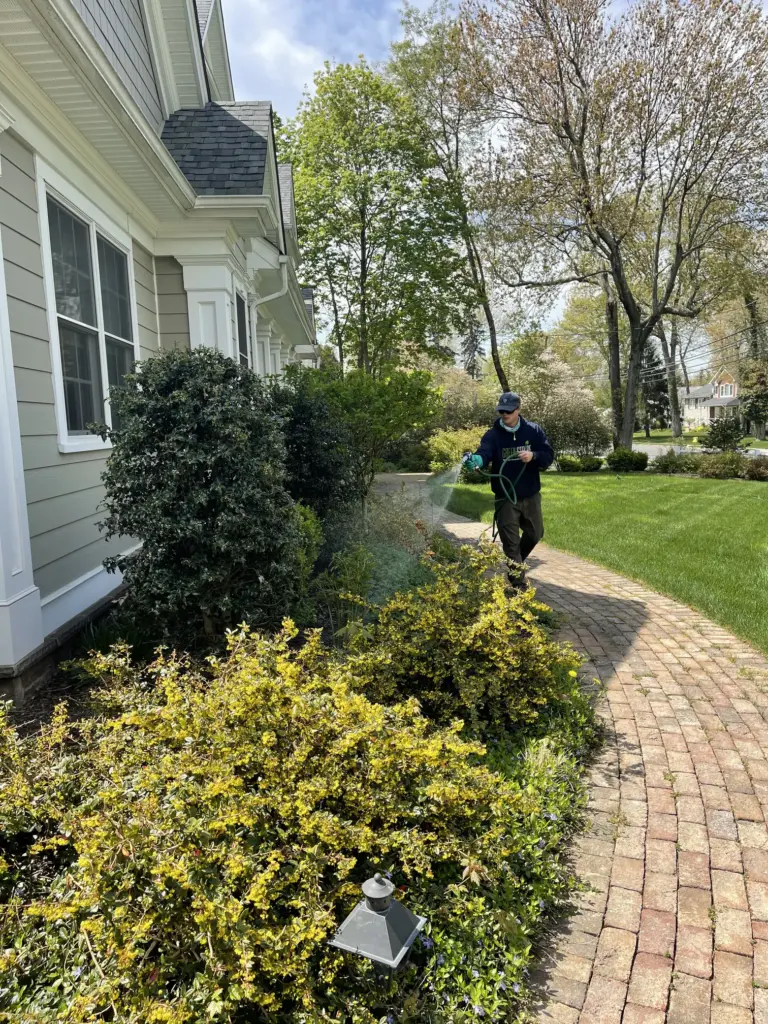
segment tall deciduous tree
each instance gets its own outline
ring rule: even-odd
[[[662,317],[696,318],[702,310],[701,279],[684,268],[719,246],[734,227],[749,226],[766,206],[765,162],[768,151],[768,27],[762,8],[751,0],[639,0],[613,22],[605,0],[467,0],[464,26],[467,45],[467,88],[482,92],[506,134],[506,151],[499,176],[513,202],[510,206],[518,251],[527,243],[537,283],[584,277],[602,270],[626,316],[631,334],[619,441],[631,446],[639,382],[646,344]]]
[[[315,76],[315,93],[305,99],[292,126],[291,157],[294,163],[297,213],[306,276],[316,282],[341,364],[350,361],[366,373],[381,374],[394,363],[430,350],[466,322],[467,285],[464,262],[456,247],[459,225],[434,166],[432,155],[426,150],[408,102],[396,85],[374,70],[362,58],[354,65],[327,66]]]
[[[474,203],[470,172],[483,138],[486,111],[480,97],[463,88],[463,50],[459,25],[449,0],[437,0],[427,10],[422,11],[406,2],[402,17],[405,39],[394,45],[389,67],[391,75],[408,97],[418,123],[423,144],[430,154],[445,186],[444,194],[458,221],[461,246],[466,259],[468,275],[479,307],[483,309],[493,364],[503,391],[510,390],[499,354],[496,318],[493,311],[480,235],[480,223]]]

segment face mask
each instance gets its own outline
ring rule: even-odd
[[[507,426],[500,418],[500,424],[504,430],[511,433],[515,433],[519,429],[521,422],[519,418],[515,426]]]

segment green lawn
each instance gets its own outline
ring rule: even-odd
[[[671,430],[651,430],[651,438],[647,438],[644,431],[639,431],[634,434],[634,443],[642,443],[664,445],[678,445],[682,443],[698,442],[700,438],[701,434],[691,431],[684,431],[682,438],[673,438]],[[768,441],[759,441],[749,435],[743,442],[746,447],[768,447]]]
[[[551,473],[542,477],[546,542],[651,585],[654,589],[694,607],[768,653],[768,483],[729,480],[722,481],[637,474],[619,478],[609,473],[564,475]],[[489,487],[457,484],[447,507],[453,512],[487,522],[492,520],[493,501]]]

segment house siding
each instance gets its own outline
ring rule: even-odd
[[[172,257],[156,257],[155,262],[155,274],[157,286],[157,302],[160,345],[163,349],[175,348],[190,350],[190,333],[187,297],[183,281],[183,271],[181,265]]]
[[[140,351],[140,359],[146,359],[157,353],[159,348],[158,331],[157,302],[155,291],[155,277],[154,258],[148,251],[134,242],[133,246],[135,290]]]
[[[58,451],[48,323],[46,309],[33,154],[8,130],[0,135],[0,216],[13,355],[30,530],[34,580],[44,598],[99,566],[106,555],[116,553],[125,545],[113,540],[109,545],[101,537],[95,522],[101,517],[96,511],[104,491],[99,480],[106,455],[100,452],[63,455]]]
[[[139,0],[70,0],[104,54],[151,124],[159,131],[164,120],[162,107],[148,43],[147,33]]]

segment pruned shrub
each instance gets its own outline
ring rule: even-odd
[[[651,464],[651,468],[654,472],[666,474],[675,474],[684,472],[685,471],[681,468],[683,457],[677,454],[672,447],[666,452],[656,457]]]
[[[581,461],[578,457],[569,455],[560,455],[557,460],[557,465],[560,471],[566,473],[572,473],[581,472],[582,468]]]
[[[648,453],[636,451],[630,449],[619,447],[606,455],[605,460],[608,467],[615,472],[636,472],[643,471],[647,468],[648,462]]]
[[[174,349],[142,363],[111,396],[121,429],[103,429],[113,446],[104,474],[106,519],[102,525],[108,537],[136,538],[142,545],[132,555],[106,560],[108,569],[120,568],[128,585],[125,611],[143,624],[152,640],[188,646],[222,635],[225,628],[244,621],[260,625],[277,625],[302,597],[301,555],[303,544],[299,514],[287,490],[284,467],[285,450],[279,422],[261,379],[220,353],[205,347],[189,353]]]
[[[602,458],[591,455],[585,455],[580,458],[580,467],[583,472],[596,472],[600,470],[603,462]]]
[[[87,722],[68,723],[62,707],[40,733],[22,741],[0,715],[0,1016],[11,1021],[124,1022],[317,1024],[329,1020],[373,1024],[407,1007],[412,1019],[452,1022],[463,1019],[470,992],[473,1017],[512,1019],[530,955],[532,928],[567,889],[567,871],[556,852],[581,803],[572,754],[543,740],[515,748],[508,740],[495,747],[492,760],[507,777],[483,765],[483,747],[460,739],[458,725],[439,730],[422,715],[416,700],[384,707],[360,693],[345,665],[330,659],[315,636],[297,653],[291,627],[272,639],[240,633],[231,637],[229,653],[201,673],[182,659],[161,657],[142,671],[132,664],[126,649],[93,660],[89,669],[107,683],[102,715]],[[429,929],[408,970],[383,986],[367,961],[331,949],[326,942],[360,897],[360,884],[375,871],[389,872],[411,909],[428,917]],[[519,601],[511,623],[495,606],[502,598],[492,589],[479,621],[465,625],[487,671],[493,655],[498,683],[511,703],[520,682],[509,664],[510,644],[501,627],[514,625],[513,646],[528,671],[520,697],[524,718],[563,688],[576,659],[545,644]],[[381,635],[403,618],[402,604],[394,605]],[[458,637],[457,669],[471,648]],[[469,678],[458,677],[463,699],[471,699]],[[407,651],[415,666],[427,668],[414,650]],[[428,596],[429,617],[438,609]]]
[[[573,677],[581,660],[575,652],[550,640],[539,624],[528,596],[510,600],[505,596],[503,576],[497,573],[499,555],[494,546],[476,550],[465,546],[457,562],[434,564],[434,580],[414,591],[397,595],[383,608],[369,631],[354,640],[347,668],[351,685],[358,685],[373,699],[391,702],[416,697],[429,716],[445,724],[460,716],[476,731],[490,723],[507,728],[533,723],[547,706],[573,690]]]

